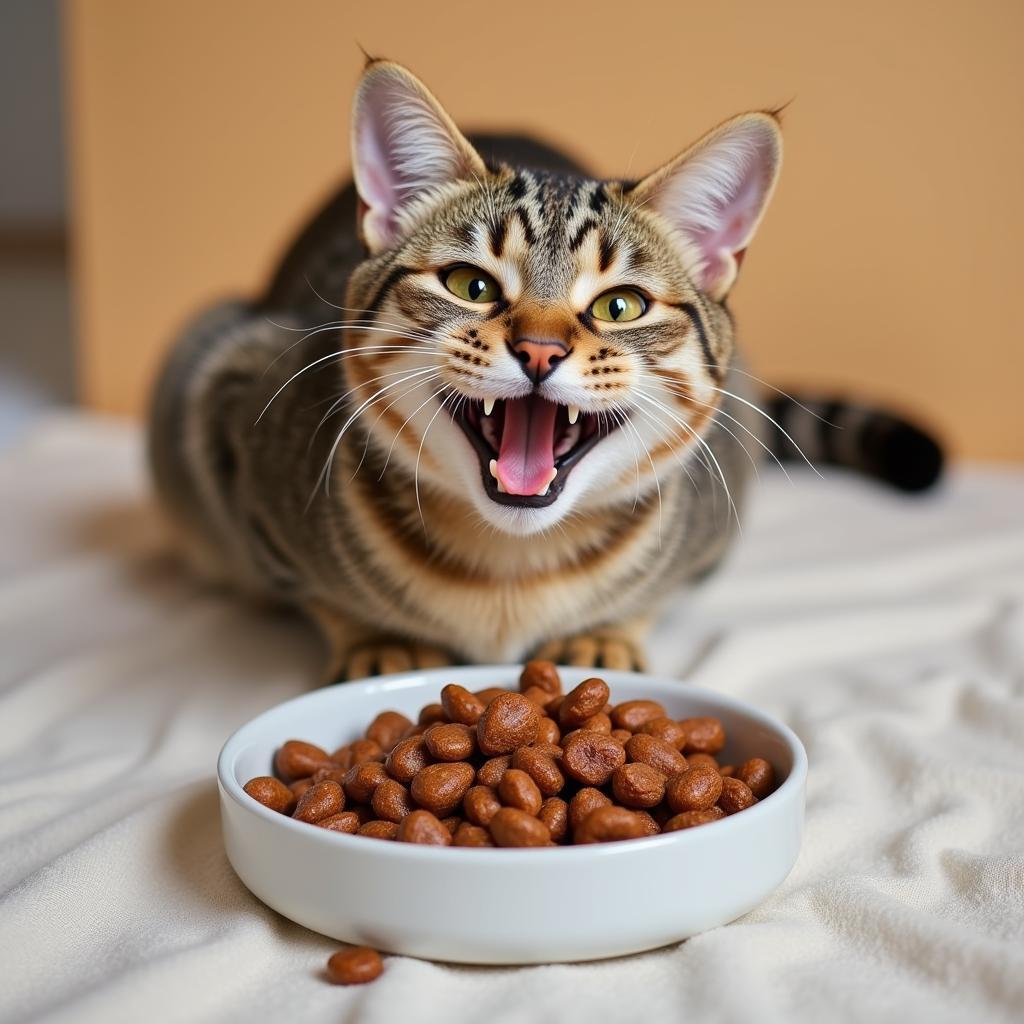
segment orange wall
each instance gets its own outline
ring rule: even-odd
[[[135,413],[142,407],[156,363],[178,324],[203,301],[259,286],[291,232],[347,168],[348,105],[362,61],[357,45],[407,63],[429,83],[463,126],[525,128],[562,141],[606,176],[649,169],[717,121],[737,111],[793,101],[786,115],[787,155],[780,187],[733,297],[749,357],[758,373],[779,382],[847,387],[901,403],[941,428],[961,456],[1024,459],[1024,417],[1019,396],[1024,370],[1019,305],[1024,223],[1024,75],[1021,71],[1024,7],[1018,0],[920,3],[724,2],[570,3],[545,1],[412,3],[242,0],[69,0],[66,9],[82,379],[85,402],[99,409]]]

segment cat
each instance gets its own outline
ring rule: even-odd
[[[597,180],[557,151],[527,139],[464,136],[427,88],[398,63],[370,60],[355,95],[352,136],[353,178],[299,236],[260,301],[220,303],[185,330],[159,378],[151,412],[149,446],[157,493],[194,563],[204,574],[259,597],[298,607],[318,625],[329,646],[327,677],[344,679],[450,663],[515,661],[531,655],[572,665],[643,669],[645,635],[664,595],[712,573],[733,542],[756,454],[790,457],[795,434],[811,455],[858,468],[910,490],[927,486],[940,472],[941,452],[929,437],[897,418],[841,403],[800,404],[778,395],[766,411],[739,361],[727,298],[779,177],[783,147],[778,114],[754,111],[730,119],[638,181]],[[832,422],[848,427],[838,443],[830,433]]]

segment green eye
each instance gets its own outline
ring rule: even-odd
[[[487,303],[496,301],[500,295],[500,290],[494,279],[481,270],[471,267],[457,267],[444,274],[443,281],[448,290],[463,300],[476,303]]]
[[[646,302],[640,294],[630,289],[618,289],[607,292],[596,299],[590,308],[590,314],[597,320],[621,323],[635,320],[644,314],[648,308]]]

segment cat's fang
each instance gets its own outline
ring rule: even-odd
[[[570,425],[576,424],[580,413],[580,408],[576,405],[568,405],[568,421]]]
[[[489,463],[489,467],[490,475],[496,480],[498,480],[497,463],[495,459],[491,459]]]
[[[496,400],[492,398],[488,398],[483,401],[483,412],[484,416],[490,416],[494,408]]]
[[[547,482],[542,489],[536,492],[536,496],[545,496],[548,494],[551,484],[557,476],[557,467],[553,467],[551,473],[551,474]]]

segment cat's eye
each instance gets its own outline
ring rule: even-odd
[[[637,292],[631,289],[617,289],[605,293],[596,299],[591,306],[589,312],[597,320],[620,323],[636,320],[646,312],[647,304],[644,298]]]
[[[467,266],[461,266],[447,271],[443,277],[443,282],[449,291],[463,300],[475,303],[488,303],[496,301],[500,295],[500,289],[492,277],[479,269]]]

